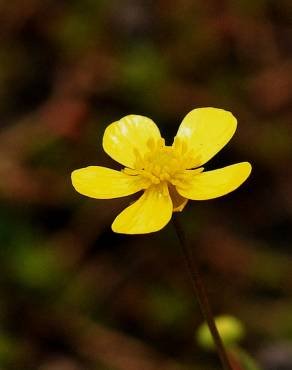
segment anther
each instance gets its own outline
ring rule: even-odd
[[[164,181],[169,181],[170,180],[170,176],[167,172],[163,172],[161,176],[160,177],[161,180]]]
[[[160,183],[160,179],[154,176],[152,176],[151,181],[155,184],[159,184]]]
[[[161,167],[157,164],[153,166],[153,172],[158,175],[160,173],[161,169]]]

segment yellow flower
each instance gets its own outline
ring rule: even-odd
[[[221,109],[211,108],[199,108],[191,111],[183,120],[171,146],[166,145],[156,124],[149,118],[137,115],[129,115],[111,124],[106,128],[103,139],[103,147],[106,153],[125,167],[120,171],[98,166],[91,166],[72,171],[72,183],[77,192],[92,198],[107,199],[126,196],[144,190],[143,195],[135,202],[129,206],[116,217],[112,225],[112,230],[117,233],[134,234],[141,234],[153,232],[160,230],[170,221],[173,212],[182,210],[189,199],[196,200],[205,200],[222,196],[236,189],[246,180],[251,171],[251,165],[246,161],[215,170],[203,172],[203,165],[225,146],[235,132],[237,123],[235,117],[229,112]]]

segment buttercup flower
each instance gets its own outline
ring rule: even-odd
[[[231,165],[215,170],[205,172],[202,166],[226,145],[233,135],[236,129],[237,122],[235,118],[230,112],[215,108],[197,108],[188,113],[182,122],[171,146],[166,145],[156,124],[149,118],[137,115],[129,115],[111,124],[106,128],[103,138],[103,148],[108,155],[125,167],[120,171],[98,166],[91,166],[72,171],[72,183],[77,192],[92,198],[107,199],[127,196],[143,190],[143,195],[135,202],[129,206],[116,217],[112,225],[112,230],[117,233],[134,234],[141,234],[153,232],[160,230],[170,221],[173,212],[182,211],[188,200],[206,200],[222,196],[238,188],[247,178],[251,171],[251,166],[247,161]]]

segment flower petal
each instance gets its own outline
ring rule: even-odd
[[[171,184],[168,184],[169,193],[173,204],[173,212],[182,212],[188,201],[189,200],[183,197],[177,192],[176,187]]]
[[[117,233],[132,234],[143,234],[157,231],[163,228],[171,219],[173,207],[171,199],[166,185],[155,185],[157,186],[152,186],[146,190],[142,196],[134,203],[128,207],[117,216],[112,225],[112,230]]]
[[[177,132],[176,138],[180,138],[181,141],[186,144],[188,150],[191,150],[192,154],[192,158],[188,164],[188,168],[192,168],[200,166],[204,164],[223,148],[231,138],[236,130],[237,122],[235,117],[228,111],[216,108],[198,108],[189,112],[183,120]]]
[[[137,115],[129,115],[124,117],[118,121],[111,124],[106,128],[103,139],[103,147],[106,153],[113,158],[113,159],[127,167],[133,168],[137,168],[137,152],[141,157],[150,150],[147,145],[150,141],[155,142],[161,138],[160,131],[154,122],[150,119],[146,117]]]
[[[177,186],[177,191],[184,197],[194,200],[206,200],[222,196],[236,189],[247,179],[251,172],[251,165],[247,162],[242,162],[219,169],[205,172],[192,174],[193,171],[189,171],[189,177],[182,186]]]
[[[77,192],[78,192],[89,197],[100,199],[108,199],[126,196],[137,192],[143,189],[145,185],[143,179],[139,176],[134,176],[128,175],[122,172],[99,166],[90,166],[73,171],[71,175],[72,183]]]

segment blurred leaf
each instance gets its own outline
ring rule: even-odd
[[[46,288],[54,286],[61,282],[63,272],[60,265],[60,261],[58,256],[54,254],[55,252],[44,246],[23,246],[23,248],[19,248],[12,257],[11,266],[12,271],[15,275],[15,278],[22,284],[30,288]]]
[[[157,53],[156,49],[151,44],[141,43],[140,45],[125,51],[123,55],[123,59],[121,65],[121,71],[120,82],[123,89],[128,92],[126,96],[133,102],[135,102],[143,100],[144,105],[146,102],[153,103],[157,98],[157,93],[163,84],[168,75],[167,70],[167,66],[164,59],[161,54]]]
[[[167,327],[182,326],[190,313],[190,308],[188,299],[178,292],[161,286],[156,286],[151,289],[148,293],[147,302],[147,308],[152,320],[155,320],[161,324]]]

